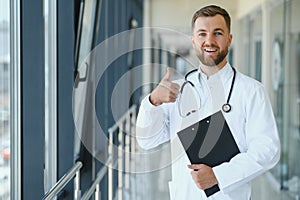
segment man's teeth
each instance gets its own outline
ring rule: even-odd
[[[215,49],[203,49],[207,52],[215,52],[217,50]]]

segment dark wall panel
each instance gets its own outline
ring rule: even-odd
[[[41,199],[44,193],[43,189],[44,147],[44,79],[44,34],[43,29],[44,29],[42,0],[21,0],[21,81],[21,110],[22,114],[21,131],[21,167],[22,181],[21,185],[22,199]]]
[[[58,114],[57,112],[58,119],[57,123],[58,127],[58,136],[57,134],[58,142],[58,179],[60,179],[69,169],[73,167],[74,163],[74,124],[72,110],[73,75],[74,73],[74,42],[75,40],[74,35],[75,31],[74,24],[74,0],[64,0],[62,1],[57,1],[58,9],[58,27],[57,31],[58,37],[58,56],[57,54],[58,62],[57,74],[58,80],[58,106]],[[64,188],[61,199],[74,199],[73,194],[73,180]]]

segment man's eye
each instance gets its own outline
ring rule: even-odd
[[[215,35],[218,36],[224,35],[220,32],[215,32]]]
[[[201,37],[203,37],[207,35],[204,33],[201,33],[197,34]]]

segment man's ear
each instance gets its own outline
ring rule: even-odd
[[[191,36],[190,37],[192,44],[193,48],[195,48],[194,36],[193,35]]]
[[[229,34],[229,39],[228,44],[229,42],[228,46],[231,46],[232,40],[232,36],[233,38],[232,34]]]

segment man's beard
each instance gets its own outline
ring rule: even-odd
[[[216,58],[215,59],[209,56],[204,56],[204,50],[195,49],[196,55],[202,64],[208,66],[216,66],[220,64],[226,57],[228,53],[228,48],[225,49],[219,53],[218,54]]]

